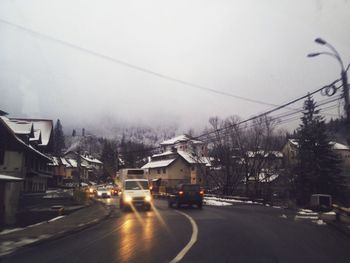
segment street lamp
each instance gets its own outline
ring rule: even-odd
[[[349,95],[349,89],[348,84],[347,73],[345,69],[344,64],[337,50],[330,44],[321,38],[316,38],[315,41],[318,44],[327,46],[332,52],[321,52],[311,53],[306,56],[309,57],[315,57],[321,55],[327,55],[335,58],[339,63],[341,67],[341,76],[343,88],[344,97],[345,103],[344,108],[346,115],[346,119],[349,125],[350,121],[350,116]]]

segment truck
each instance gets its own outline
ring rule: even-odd
[[[118,179],[121,191],[120,196],[120,209],[126,210],[129,208],[134,209],[140,207],[144,208],[146,210],[150,210],[152,205],[152,198],[150,188],[149,181],[143,169],[128,168],[119,170]]]

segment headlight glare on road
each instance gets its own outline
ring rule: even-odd
[[[150,202],[151,200],[151,196],[146,196],[145,199],[145,201]]]
[[[130,196],[125,196],[125,202],[131,202],[132,201],[132,197]]]

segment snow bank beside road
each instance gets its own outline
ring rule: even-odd
[[[212,201],[225,202],[231,204],[235,203],[248,204],[257,204],[262,205],[261,203],[248,200],[240,200],[232,198],[227,198],[211,197],[205,197],[204,199],[205,203],[207,201]]]
[[[205,205],[214,206],[228,206],[233,204],[230,203],[221,201],[213,200],[208,200],[204,199],[204,203]]]

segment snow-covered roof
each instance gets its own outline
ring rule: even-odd
[[[29,139],[31,141],[36,141],[39,143],[37,144],[42,144],[41,135],[41,131],[39,130],[34,130],[34,137]]]
[[[168,140],[166,140],[159,144],[164,145],[172,145],[177,143],[190,141],[195,144],[201,144],[204,142],[197,140],[193,139],[187,135],[183,134],[185,135],[182,135],[172,138]]]
[[[66,159],[70,164],[73,168],[77,168],[78,166],[78,165],[77,161],[71,158],[66,158]]]
[[[33,124],[29,122],[25,121],[18,121],[10,119],[9,119],[6,117],[3,116],[1,117],[7,125],[15,134],[22,135],[29,135],[34,136],[34,131]]]
[[[0,174],[0,181],[21,181],[25,179],[21,178],[13,176],[6,175]]]
[[[179,150],[174,152],[172,151],[167,151],[163,153],[153,155],[152,158],[162,157],[174,155],[178,155],[182,157],[187,162],[190,164],[196,164],[200,163],[201,164],[205,164],[208,166],[210,166],[210,162],[209,158],[205,157],[195,156],[192,154],[185,151]]]
[[[7,118],[3,116],[0,116],[0,118],[8,129],[13,135],[14,139],[19,143],[28,149],[46,159],[51,162],[51,159],[46,155],[37,150],[31,145],[27,144],[18,137],[17,137],[15,132],[11,128],[8,124],[9,122],[6,121]]]
[[[330,144],[333,150],[350,150],[350,147],[347,145],[342,144],[334,141],[332,141],[328,144]],[[295,146],[298,146],[299,144],[297,140],[295,139],[289,139],[289,142]]]
[[[179,151],[176,152],[189,163],[192,164],[198,164],[198,163],[202,164],[206,164],[210,163],[209,159],[205,157],[195,156],[187,152],[179,150]]]
[[[170,165],[170,164],[176,160],[176,158],[172,159],[171,159],[156,161],[152,161],[144,165],[141,169],[156,168],[166,167]]]
[[[67,167],[71,167],[71,165],[67,159],[65,158],[60,158],[63,165]]]
[[[297,146],[299,145],[298,141],[295,139],[288,139],[288,140],[292,145]]]
[[[274,181],[275,180],[279,177],[279,174],[274,173],[272,174],[267,174],[264,172],[260,172],[258,178],[259,182],[265,183],[269,183]],[[249,181],[254,181],[255,179],[255,177],[249,177]]]
[[[259,181],[262,182],[271,182],[275,180],[279,177],[279,174],[275,174],[269,175],[263,172],[259,174]]]
[[[99,160],[97,159],[92,156],[88,155],[90,156],[86,156],[82,155],[81,157],[85,160],[91,163],[104,164]]]
[[[334,142],[330,142],[332,145],[332,149],[337,150],[350,150],[350,147],[346,145],[340,143]]]
[[[156,157],[160,157],[169,155],[176,154],[176,152],[170,151],[165,151],[165,152],[157,154],[152,155],[152,158]]]
[[[40,130],[41,132],[41,137],[42,143],[40,144],[44,146],[48,145],[53,128],[53,124],[52,120],[44,119],[35,119],[17,118],[11,118],[12,121],[24,121],[32,124],[34,128],[34,130]]]
[[[54,156],[52,158],[51,156],[52,164],[50,165],[55,166],[59,166],[59,158]]]

